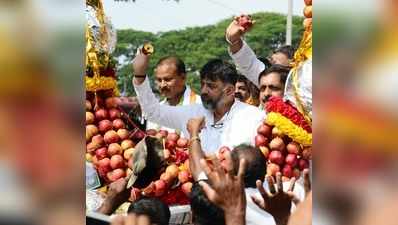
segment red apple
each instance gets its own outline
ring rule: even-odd
[[[175,149],[176,145],[176,142],[172,140],[166,140],[165,144],[165,148],[171,150]]]
[[[307,168],[309,168],[309,164],[308,160],[304,159],[300,159],[298,163],[298,166],[301,171]]]
[[[310,160],[312,157],[312,149],[311,147],[307,147],[303,149],[302,153],[303,159]]]
[[[121,146],[123,150],[124,150],[134,147],[134,142],[132,140],[128,139],[125,140],[124,139],[121,143]]]
[[[101,148],[104,144],[104,139],[102,135],[100,134],[98,134],[92,137],[92,142],[95,143],[99,144]]]
[[[131,190],[130,196],[130,200],[133,202],[134,202],[140,199],[141,197],[141,193],[140,189],[136,188],[133,187]]]
[[[272,127],[266,124],[262,124],[258,127],[257,132],[257,133],[263,135],[265,137],[270,137],[272,133]]]
[[[109,130],[111,131],[107,131],[104,136],[105,143],[109,144],[111,143],[115,143],[119,141],[120,139],[118,135],[115,130]]]
[[[267,175],[273,176],[277,175],[275,174],[280,171],[280,169],[279,165],[273,163],[269,163],[267,166]]]
[[[286,177],[291,178],[293,175],[293,168],[289,165],[285,165],[282,170],[282,175]]]
[[[120,129],[125,128],[125,123],[120,119],[116,119],[111,123],[113,123],[113,127],[116,129]]]
[[[91,111],[92,110],[92,106],[90,102],[91,101],[86,100],[85,103],[86,112],[87,111]]]
[[[117,129],[117,133],[121,140],[124,140],[128,138],[129,136],[129,131],[126,129],[119,129],[118,131]]]
[[[110,165],[112,169],[123,168],[125,165],[123,158],[121,155],[113,155],[110,160]]]
[[[90,140],[91,138],[92,137],[97,134],[98,134],[98,129],[95,125],[89,124],[91,125],[87,125],[86,128],[86,141]]]
[[[132,137],[135,142],[137,143],[142,139],[144,138],[146,134],[144,132],[140,131],[136,131],[133,136],[134,137]]]
[[[281,152],[279,151],[271,151],[268,158],[269,158],[270,162],[280,165],[282,165],[284,162],[284,158]]]
[[[117,180],[126,176],[126,174],[124,170],[120,168],[118,168],[112,171],[112,179],[113,177],[112,181],[117,181]]]
[[[172,133],[168,133],[167,138],[169,140],[173,140],[171,141],[177,142],[178,138],[179,140],[179,135],[177,133],[171,132]]]
[[[157,133],[158,132],[154,129],[150,129],[146,131],[146,134],[150,136],[155,136]]]
[[[95,117],[97,121],[100,121],[108,118],[108,112],[104,109],[100,108],[102,109],[98,109],[95,113]]]
[[[117,99],[114,97],[110,97],[105,100],[105,104],[106,108],[110,109],[112,108],[116,108],[118,106],[117,103]]]
[[[93,124],[95,120],[95,117],[93,113],[91,112],[86,112],[86,124]]]
[[[298,162],[297,155],[295,154],[288,154],[285,158],[286,165],[287,164],[291,166],[291,167],[295,167],[296,166]]]
[[[97,149],[95,152],[96,157],[100,160],[101,160],[107,157],[107,149],[106,147],[102,147],[102,148]]]
[[[111,170],[109,158],[105,158],[101,160],[99,160],[97,169],[98,173],[100,176],[101,177],[105,178],[108,172],[109,173]]]
[[[308,18],[312,18],[312,6],[310,5],[306,6],[305,5],[303,12],[305,17]]]
[[[125,158],[127,160],[128,160],[132,157],[132,153],[133,153],[135,149],[134,148],[130,148],[126,150],[123,152],[124,159]]]
[[[307,5],[308,7],[308,5],[312,5],[312,0],[304,0],[306,6]]]
[[[191,182],[188,182],[184,183],[181,187],[182,191],[187,195],[189,195],[191,192],[193,184]]]
[[[251,17],[248,15],[243,15],[239,17],[238,20],[239,25],[243,27],[246,30],[250,28],[253,24],[252,20],[251,22]]]
[[[101,167],[107,167],[109,166],[110,168],[110,159],[108,158],[104,158],[98,161],[98,166]]]
[[[100,132],[103,133],[104,133],[112,129],[113,126],[111,121],[106,119],[105,120],[101,120],[98,125],[99,127]]]
[[[255,137],[255,145],[256,147],[265,146],[268,144],[268,139],[262,135],[261,134],[257,134]]]
[[[117,143],[111,143],[108,147],[107,154],[110,156],[117,155],[121,155],[123,152],[123,150],[121,146]]]
[[[187,148],[188,146],[189,140],[185,138],[181,138],[183,137],[179,138],[177,142],[177,146],[181,148]]]
[[[272,150],[283,151],[285,149],[285,145],[282,138],[278,137],[274,137],[276,138],[272,139],[269,145],[270,149]]]
[[[168,131],[166,130],[161,130],[158,132],[162,137],[166,138],[168,135]]]
[[[97,143],[91,142],[87,144],[86,149],[87,152],[90,153],[94,152],[96,150],[101,147],[101,145]]]
[[[182,172],[181,170],[178,174],[178,179],[181,183],[185,183],[189,181],[190,177],[190,173],[188,171],[184,170]]]
[[[121,113],[120,110],[116,109],[117,108],[113,108],[108,111],[109,114],[109,118],[112,120],[117,119],[121,117]]]
[[[167,184],[166,183],[164,180],[158,180],[154,182],[155,186],[155,196],[157,196],[158,197],[163,195],[166,191]]]
[[[290,142],[286,147],[286,148],[288,152],[288,153],[295,154],[299,154],[300,150],[300,145],[296,142]]]

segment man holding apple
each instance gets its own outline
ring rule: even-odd
[[[249,30],[254,23],[249,16],[241,15],[240,17],[236,17],[231,23],[226,30],[226,39],[229,44],[229,51],[230,55],[241,74],[243,75],[260,89],[260,108],[264,108],[265,104],[270,96],[283,97],[285,84],[288,72],[289,72],[289,63],[293,55],[293,49],[289,46],[283,46],[275,50],[270,60],[271,64],[271,67],[267,68],[263,62],[257,58],[254,52],[242,38],[245,33]]]
[[[150,56],[139,52],[133,61],[133,84],[139,101],[142,108],[148,119],[160,125],[180,130],[187,138],[188,132],[185,126],[190,118],[202,116],[206,117],[206,125],[200,135],[202,142],[202,147],[207,154],[216,153],[221,146],[226,146],[233,147],[243,143],[254,144],[254,138],[256,134],[257,127],[261,124],[264,118],[264,113],[257,108],[248,104],[235,100],[235,85],[238,75],[234,66],[221,60],[217,59],[211,60],[203,66],[200,72],[201,82],[201,96],[202,104],[197,104],[182,106],[161,105],[155,97],[150,87],[146,72],[148,65]]]

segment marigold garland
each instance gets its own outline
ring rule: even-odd
[[[267,114],[266,121],[267,124],[275,126],[282,132],[287,135],[295,141],[305,146],[309,146],[312,145],[312,134],[308,133],[302,128],[293,123],[292,121],[281,114],[276,112],[271,112]]]
[[[312,129],[311,127],[307,122],[303,115],[293,106],[288,102],[284,102],[282,98],[278,97],[271,97],[268,102],[267,101],[266,108],[267,112],[274,112],[279,113],[285,117],[289,119],[296,125],[300,127],[309,133],[312,133]]]

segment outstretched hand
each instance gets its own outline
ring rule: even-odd
[[[99,207],[98,212],[105,214],[112,214],[123,202],[127,201],[130,195],[130,191],[127,188],[127,184],[129,177],[125,178],[121,178],[109,184],[107,194],[105,198],[104,202],[100,208]]]
[[[245,224],[246,198],[244,188],[244,177],[246,166],[246,161],[243,159],[240,161],[238,175],[234,175],[232,170],[230,171],[225,171],[221,166],[217,159],[212,160],[213,165],[211,168],[203,158],[200,162],[202,167],[206,174],[210,182],[210,186],[208,183],[202,181],[199,183],[202,187],[205,193],[209,200],[224,210],[226,224],[243,225]]]
[[[272,176],[267,176],[267,180],[269,188],[269,192],[265,191],[263,184],[260,180],[257,180],[256,185],[262,197],[261,199],[253,196],[251,197],[254,203],[258,206],[265,211],[269,213],[273,216],[275,220],[277,225],[286,225],[288,221],[290,214],[292,202],[298,201],[297,197],[293,193],[293,191],[296,179],[292,177],[288,190],[285,192],[283,189],[282,176],[279,171],[276,175],[276,187],[275,182]]]
[[[249,15],[246,15],[242,14],[242,15],[234,17],[233,21],[230,24],[227,28],[226,31],[226,38],[232,43],[234,43],[238,41],[245,33],[249,31],[253,23],[254,25],[255,21],[253,21]],[[240,20],[244,20],[244,23],[240,23]]]

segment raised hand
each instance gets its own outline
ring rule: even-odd
[[[283,189],[282,176],[279,171],[276,175],[276,188],[274,180],[272,176],[267,176],[267,180],[269,188],[269,192],[266,192],[261,181],[257,179],[256,185],[262,197],[262,199],[253,196],[251,197],[254,203],[262,209],[267,212],[271,214],[274,218],[277,225],[286,225],[289,219],[292,202],[296,202],[298,200],[293,193],[295,182],[295,178],[292,178],[288,190],[285,192]]]
[[[199,183],[201,185],[209,200],[224,210],[225,216],[225,220],[227,225],[241,225],[245,224],[246,198],[244,188],[244,176],[246,167],[246,163],[244,159],[240,160],[239,169],[237,176],[234,175],[232,170],[226,172],[222,167],[217,159],[212,160],[213,165],[211,168],[203,158],[200,162],[202,167],[206,174],[209,180],[211,185],[203,181]]]
[[[242,14],[242,15],[235,17],[234,18],[234,19],[227,28],[226,31],[226,37],[229,42],[234,43],[238,41],[243,35],[245,33],[250,30],[251,27],[254,22],[249,15],[246,15]]]
[[[205,125],[205,118],[203,117],[199,117],[197,118],[193,118],[188,121],[187,125],[187,129],[191,137],[196,136],[198,135]]]
[[[134,75],[138,75],[140,76],[145,75],[149,64],[150,55],[143,54],[140,48],[139,48],[135,57],[132,62],[133,71]]]

